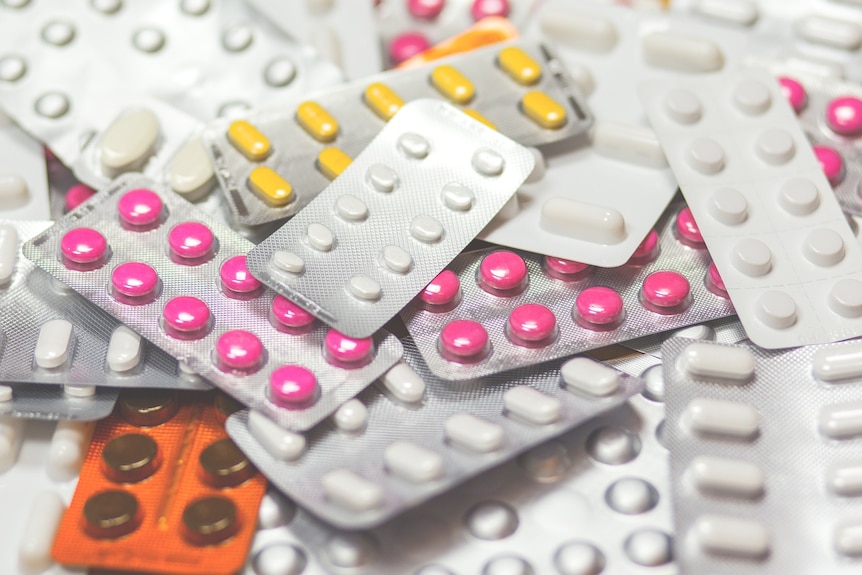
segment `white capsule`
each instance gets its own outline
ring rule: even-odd
[[[294,253],[284,250],[277,250],[271,256],[269,265],[279,271],[297,275],[303,273],[305,267],[303,259]]]
[[[343,431],[353,432],[358,431],[365,427],[368,417],[368,413],[367,409],[363,403],[357,399],[352,399],[340,406],[333,416],[333,419],[337,427]]]
[[[326,227],[318,223],[313,223],[308,226],[306,233],[306,240],[311,247],[319,251],[326,252],[330,251],[333,248],[335,240],[331,231]]]
[[[540,219],[540,227],[550,233],[598,244],[607,245],[617,244],[626,238],[626,225],[622,214],[614,208],[587,203],[563,197],[552,197],[543,204]]]
[[[408,157],[416,159],[424,159],[430,153],[430,143],[423,137],[417,134],[408,132],[399,137],[396,144],[399,150]]]
[[[846,556],[857,558],[862,555],[862,523],[840,525],[834,532],[833,540],[835,549],[840,553]]]
[[[522,385],[511,388],[504,393],[503,397],[505,409],[514,416],[538,425],[547,425],[558,421],[562,413],[562,404],[559,399],[547,395],[529,386]]]
[[[249,411],[248,418],[248,430],[258,443],[275,459],[282,461],[292,461],[298,459],[305,449],[306,441],[303,435],[286,430],[264,415],[255,411]]]
[[[770,550],[770,535],[766,527],[760,521],[717,515],[703,515],[696,520],[692,528],[701,549],[707,553],[717,555],[726,555],[747,558],[763,558]]]
[[[410,271],[413,264],[413,259],[409,252],[400,247],[392,245],[386,245],[381,253],[381,260],[386,268],[390,271],[397,274],[405,274]]]
[[[689,403],[683,416],[683,422],[692,431],[705,434],[726,436],[731,438],[750,439],[756,436],[759,430],[760,417],[756,409],[749,405],[738,402],[707,398],[696,398]]]
[[[756,22],[759,16],[757,5],[750,0],[698,0],[694,7],[695,11],[704,16],[710,18],[739,26],[751,26]]]
[[[488,453],[498,449],[503,445],[504,437],[504,429],[497,424],[468,413],[458,413],[449,417],[444,424],[446,438],[453,443],[479,453]]]
[[[382,376],[381,380],[385,387],[396,399],[409,403],[416,403],[423,399],[426,387],[424,380],[406,363],[399,361]]]
[[[27,572],[41,573],[53,565],[51,550],[66,507],[59,493],[55,491],[44,491],[36,495],[20,536],[18,551],[18,565]]]
[[[25,431],[25,427],[26,419],[20,418],[0,417],[0,473],[4,472],[13,466],[16,462],[18,458]],[[10,392],[10,400],[11,398],[11,388],[6,387]]]
[[[20,175],[14,174],[0,175],[0,209],[5,210],[9,210],[21,207],[27,204],[30,198],[29,188],[26,181]]]
[[[855,402],[849,402],[824,406],[820,410],[818,420],[820,432],[825,436],[836,439],[841,439],[858,436],[862,433],[862,402],[859,401]]]
[[[687,346],[680,355],[678,361],[678,368],[692,378],[716,379],[742,383],[749,380],[753,376],[756,363],[754,355],[747,349],[740,347],[723,346],[707,343],[692,343]]]
[[[829,468],[826,473],[826,483],[830,491],[838,495],[855,497],[856,496],[862,495],[862,463],[858,462],[834,465]]]
[[[53,481],[60,482],[68,481],[76,477],[86,456],[95,426],[95,422],[67,421],[59,421],[53,434],[46,463],[47,474]]]
[[[120,325],[113,332],[110,340],[107,352],[107,360],[108,366],[112,371],[119,372],[125,372],[134,368],[140,363],[143,345],[141,336],[134,332],[124,325]]]
[[[322,486],[327,496],[334,504],[353,511],[367,511],[379,507],[383,500],[383,492],[380,486],[366,479],[347,469],[336,469],[326,473],[321,479]]]
[[[647,127],[639,125],[597,121],[592,128],[591,137],[593,148],[597,153],[610,158],[637,165],[654,168],[665,168],[668,164],[660,143],[654,131]]]
[[[563,382],[570,387],[593,396],[605,396],[615,393],[619,388],[621,383],[619,372],[612,368],[599,362],[586,357],[577,357],[566,362],[561,366],[560,371]]]
[[[113,178],[125,172],[141,169],[148,160],[155,154],[159,136],[160,128],[158,118],[150,109],[141,108],[124,113],[109,126],[104,133],[100,143],[98,152],[102,169],[106,176]]]
[[[575,48],[597,52],[608,52],[614,48],[618,41],[618,32],[612,20],[604,17],[565,8],[542,10],[540,17],[540,26],[543,34],[562,44],[570,46]]]
[[[465,186],[456,182],[452,182],[445,185],[441,192],[441,198],[444,204],[450,209],[457,211],[469,211],[473,204],[475,198],[472,190]]]
[[[73,326],[69,321],[60,319],[47,321],[41,328],[34,353],[36,363],[39,367],[47,369],[59,367],[67,361],[73,339]]]
[[[444,231],[442,224],[438,221],[430,216],[424,214],[415,217],[411,222],[409,232],[414,238],[424,243],[434,243],[438,241],[442,238]]]
[[[482,175],[491,177],[500,175],[504,171],[505,165],[505,159],[498,153],[489,149],[479,149],[474,154],[471,161],[471,164],[475,171]]]
[[[810,15],[799,20],[796,24],[796,31],[799,36],[809,42],[829,47],[850,51],[854,51],[862,47],[862,27],[851,20],[841,20],[815,15]]]
[[[441,477],[444,471],[443,458],[436,452],[407,441],[396,441],[388,446],[385,450],[383,456],[387,469],[393,474],[401,478],[414,483],[426,483]]]
[[[172,190],[190,201],[197,201],[207,195],[213,188],[215,184],[215,173],[206,152],[202,138],[198,137],[192,139],[183,146],[174,157],[168,171],[168,179]]]
[[[724,65],[724,56],[720,47],[715,43],[705,39],[668,32],[653,32],[642,39],[643,54],[647,63],[652,66],[681,72],[696,73],[714,72],[722,69]]]
[[[5,285],[9,283],[13,275],[18,254],[18,234],[16,229],[10,225],[0,225],[0,286]]]
[[[380,299],[382,292],[380,284],[372,278],[366,275],[358,275],[350,278],[348,285],[348,290],[351,295],[360,300],[370,302],[374,302]]]
[[[831,382],[862,377],[862,340],[844,345],[826,347],[819,350],[812,356],[813,373],[820,381]]]
[[[360,199],[350,194],[346,194],[339,197],[335,203],[335,211],[340,217],[348,221],[357,222],[365,220],[368,216],[368,209],[366,204]]]
[[[765,476],[763,471],[757,464],[742,460],[710,456],[697,456],[690,463],[688,473],[698,490],[706,494],[716,494],[747,498],[754,498],[759,496],[764,492]]]

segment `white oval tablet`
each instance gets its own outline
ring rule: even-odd
[[[248,431],[267,453],[279,461],[294,461],[304,452],[306,441],[303,435],[286,430],[264,415],[256,411],[250,410],[248,416]]]
[[[381,381],[389,392],[396,398],[407,403],[415,403],[421,401],[424,395],[426,387],[424,380],[406,363],[399,361],[382,376]]]
[[[715,515],[703,515],[694,522],[692,529],[699,545],[704,552],[715,555],[726,555],[738,557],[753,558],[764,557],[770,550],[770,535],[766,527],[758,521],[727,516]]]
[[[751,0],[698,0],[693,9],[698,13],[709,18],[740,26],[751,26],[756,22],[759,16],[757,5]]]
[[[385,450],[383,456],[386,466],[391,473],[401,478],[414,483],[425,483],[443,476],[443,458],[437,453],[408,441],[396,441],[388,446]]]
[[[699,433],[719,435],[744,439],[752,439],[759,431],[759,415],[756,409],[749,405],[743,403],[709,398],[696,398],[691,401],[686,408],[683,419],[691,430]]]
[[[540,26],[543,34],[566,46],[596,52],[609,52],[615,47],[618,41],[618,32],[612,20],[595,14],[574,10],[558,5],[541,11],[540,16]]]
[[[326,227],[318,223],[312,223],[307,227],[306,237],[308,244],[313,248],[319,251],[326,252],[330,251],[334,245],[334,237],[331,231]]]
[[[591,204],[563,197],[552,197],[543,204],[540,219],[540,227],[550,233],[598,244],[611,245],[621,242],[626,236],[626,228],[625,221],[621,213],[613,208]]]
[[[278,250],[271,255],[270,260],[270,266],[273,267],[279,271],[295,274],[301,274],[304,270],[304,260],[296,254],[292,252],[284,250]]]
[[[142,168],[145,163],[155,153],[160,129],[158,118],[150,109],[140,108],[124,113],[119,117],[107,128],[100,142],[98,152],[102,169],[107,176],[112,178],[126,172]]]
[[[722,69],[724,65],[724,56],[719,46],[713,42],[700,38],[668,32],[654,32],[643,37],[642,42],[643,54],[648,65],[677,71],[695,73],[713,72]]]
[[[862,377],[862,341],[827,347],[818,350],[812,357],[813,374],[821,381],[830,382]]]
[[[461,184],[454,182],[445,184],[441,192],[441,198],[444,204],[450,209],[457,211],[469,211],[472,207],[475,197],[473,191],[467,187]]]
[[[736,497],[751,498],[759,497],[764,491],[765,475],[763,471],[757,464],[737,459],[709,456],[696,456],[689,465],[689,475],[697,489],[705,494],[716,494]]]
[[[34,353],[36,364],[40,367],[48,369],[59,367],[67,361],[72,342],[73,326],[69,321],[61,319],[55,319],[42,324]]]
[[[30,199],[29,188],[26,181],[20,175],[14,174],[8,174],[4,175],[0,175],[0,210],[11,210],[26,205]]]
[[[658,168],[668,167],[667,161],[660,143],[654,131],[647,127],[639,125],[597,121],[591,131],[591,140],[595,151],[601,155],[628,163],[647,167]]]
[[[413,262],[412,256],[404,249],[393,245],[389,245],[384,247],[381,253],[381,260],[386,268],[393,273],[402,274],[409,272],[412,266]]]
[[[353,432],[357,431],[365,427],[368,417],[368,412],[366,406],[359,400],[354,398],[346,402],[337,410],[333,416],[333,420],[338,428],[344,431]]]
[[[841,20],[815,15],[810,15],[798,20],[795,27],[798,35],[807,41],[829,47],[850,51],[854,51],[862,47],[862,26],[851,20]]]
[[[458,413],[449,417],[444,424],[445,434],[448,440],[456,444],[476,452],[483,453],[495,451],[502,446],[504,439],[504,429],[499,425],[468,413]]]
[[[10,225],[0,225],[0,285],[5,285],[9,283],[13,275],[18,254],[18,234],[16,228]]]
[[[368,209],[366,204],[360,199],[355,196],[348,194],[338,197],[335,203],[335,210],[337,214],[345,220],[357,222],[365,220],[368,216]]]
[[[500,154],[493,150],[487,149],[479,149],[472,156],[471,164],[475,171],[484,176],[498,176],[503,173],[505,166],[505,160]]]
[[[383,491],[378,485],[366,479],[347,469],[336,469],[326,473],[321,479],[321,484],[327,496],[334,504],[353,511],[367,511],[379,507],[383,500]]]
[[[819,428],[821,433],[829,438],[840,439],[858,436],[862,433],[862,401],[856,401],[829,405],[822,407],[819,414]]]
[[[599,362],[586,357],[578,357],[567,361],[561,366],[560,371],[563,382],[570,387],[593,396],[606,396],[616,392],[621,384],[619,372],[612,368]]]
[[[678,366],[687,376],[692,378],[715,379],[738,383],[749,381],[754,374],[756,363],[754,355],[747,349],[740,347],[735,347],[706,343],[692,343],[685,347],[677,360]]]
[[[505,409],[510,413],[529,422],[540,425],[546,425],[556,422],[562,414],[562,405],[559,399],[547,395],[531,387],[522,385],[511,388],[504,393],[503,397]]]
[[[396,187],[398,183],[398,174],[391,168],[382,164],[373,164],[366,170],[366,180],[369,185],[378,192],[387,193],[391,193]]]
[[[140,363],[142,350],[142,340],[141,336],[122,324],[116,328],[112,334],[107,351],[107,360],[108,366],[112,371],[119,372],[124,372],[132,369]]]
[[[370,277],[365,275],[352,276],[348,283],[348,292],[358,299],[371,302],[379,300],[382,294],[381,287],[377,281]]]
[[[408,132],[399,137],[396,144],[399,150],[408,157],[416,159],[424,159],[430,153],[430,145],[427,139],[417,134]]]
[[[439,241],[443,235],[443,226],[435,219],[430,216],[424,214],[415,217],[411,222],[409,232],[416,239],[425,243],[433,243]]]
[[[173,191],[181,195],[190,201],[196,201],[207,195],[213,188],[215,184],[215,174],[206,151],[202,138],[198,137],[192,139],[183,146],[174,157],[169,168],[168,175],[169,183]]]

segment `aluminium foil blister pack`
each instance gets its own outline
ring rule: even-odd
[[[666,439],[670,454],[672,487],[677,538],[677,558],[684,572],[749,574],[802,572],[859,573],[862,557],[862,417],[862,348],[859,341],[803,347],[785,351],[768,351],[747,343],[733,346],[671,338],[663,347],[667,414]]]
[[[734,344],[748,338],[743,326],[735,315],[667,333],[659,333],[623,343],[626,347],[661,359],[661,345],[670,337],[680,337],[705,341]]]
[[[347,410],[307,432],[305,438],[285,436],[277,440],[262,424],[259,414],[244,411],[230,417],[227,427],[232,438],[274,485],[321,519],[345,529],[373,527],[477,474],[617,406],[642,389],[642,381],[587,358],[552,362],[498,376],[454,383],[432,376],[410,338],[404,340],[405,358],[377,384],[358,395],[358,405],[344,404]],[[288,442],[297,447],[288,452]]]
[[[3,153],[0,157],[0,216],[7,218],[14,218],[38,220],[50,218],[48,200],[49,196],[44,149],[41,144],[25,133],[13,123],[12,119],[0,110],[0,149]]]
[[[433,374],[451,380],[474,378],[634,339],[642,336],[732,315],[735,309],[725,295],[711,281],[711,258],[702,243],[685,245],[680,229],[689,234],[687,210],[681,201],[671,205],[629,264],[615,268],[595,268],[574,262],[527,253],[492,248],[462,254],[400,314]]]
[[[22,384],[3,384],[0,388],[0,416],[27,419],[93,421],[101,419],[109,415],[114,408],[119,392],[118,388],[94,387],[87,385],[33,385],[26,383]]]
[[[218,177],[239,223],[252,225],[289,217],[298,212],[328,185],[377,135],[405,102],[421,98],[440,98],[477,114],[505,135],[523,145],[539,145],[570,138],[587,130],[593,119],[573,80],[551,51],[541,44],[527,42],[495,45],[438,60],[425,66],[386,72],[340,87],[311,94],[307,100],[258,110],[244,115],[244,121],[219,120],[209,125],[204,135]],[[287,193],[271,194],[257,182],[266,174],[281,179],[280,185]],[[504,71],[498,63],[500,54],[507,49],[510,72]]]
[[[777,348],[841,340],[862,335],[862,251],[807,140],[777,82],[766,71],[746,70],[718,79],[697,79],[648,82],[640,86],[640,95],[697,224],[749,338],[760,347]]]
[[[209,385],[199,377],[181,372],[176,360],[151,344],[38,267],[21,254],[23,244],[50,227],[52,222],[0,221],[0,285],[0,372],[0,381],[4,382],[57,385],[187,389],[210,389]]]
[[[245,269],[245,255],[253,245],[228,227],[209,218],[162,185],[136,174],[123,176],[24,246],[24,254],[45,270],[218,387],[291,429],[308,429],[377,378],[401,357],[401,346],[396,338],[382,331],[367,339],[354,341],[313,322],[311,317],[301,325],[284,325],[284,321],[301,319],[302,311],[291,307],[290,301],[278,301]]]
[[[507,202],[534,168],[534,157],[528,150],[442,101],[425,99],[407,103],[343,173],[291,220],[248,254],[248,268],[260,280],[344,334],[354,337],[368,337],[393,317],[474,239],[476,235]]]

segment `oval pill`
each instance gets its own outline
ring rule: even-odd
[[[168,180],[172,190],[190,201],[195,201],[203,197],[213,189],[215,182],[215,173],[206,152],[202,138],[198,137],[192,139],[181,148],[174,157],[168,169]]]
[[[540,220],[540,227],[550,233],[598,244],[611,245],[621,242],[626,236],[626,226],[624,218],[620,212],[610,207],[596,205],[562,197],[552,197],[542,205]]]
[[[349,279],[347,286],[349,293],[359,300],[373,302],[379,300],[382,294],[382,290],[380,284],[372,278],[366,275],[356,275]]]
[[[826,482],[829,489],[835,494],[845,496],[857,496],[862,495],[862,463],[858,462],[844,464],[834,465],[827,470],[826,477]]]
[[[691,462],[688,469],[689,474],[694,484],[700,492],[707,494],[716,494],[736,497],[753,498],[760,496],[764,491],[765,475],[762,469],[757,464],[742,460],[703,455],[695,457]]]
[[[412,132],[408,132],[401,135],[398,139],[396,145],[398,149],[408,157],[416,159],[423,159],[428,156],[430,149],[430,144],[427,139],[420,135]]]
[[[28,572],[38,573],[49,569],[54,563],[51,551],[55,537],[66,509],[63,499],[56,490],[46,490],[36,495],[20,532],[17,553],[18,565]]]
[[[759,16],[757,5],[750,0],[699,0],[694,7],[695,11],[704,16],[739,26],[751,26],[756,22]]]
[[[564,126],[567,121],[566,109],[543,91],[533,90],[523,96],[520,103],[520,108],[527,117],[540,127],[547,129],[558,129]]]
[[[335,206],[336,213],[345,220],[358,222],[366,219],[368,215],[368,209],[366,203],[355,196],[348,194],[340,196],[336,201]]]
[[[352,163],[352,159],[348,155],[338,148],[333,147],[329,147],[322,150],[319,154],[317,160],[317,165],[324,176],[331,180],[335,179],[338,176]]]
[[[770,550],[770,534],[766,527],[759,521],[718,515],[703,515],[694,522],[692,529],[699,545],[704,552],[715,555],[726,555],[747,558],[763,558]]]
[[[667,167],[667,161],[660,143],[654,131],[644,126],[603,121],[597,121],[594,125],[591,132],[591,140],[594,150],[603,156],[646,167],[659,168]]]
[[[742,439],[752,439],[759,431],[760,418],[756,409],[749,405],[738,402],[707,398],[696,398],[691,401],[686,408],[683,418],[692,431],[707,434],[713,434]]]
[[[558,421],[562,414],[562,404],[560,400],[545,394],[531,387],[522,385],[511,388],[504,393],[503,398],[506,411],[533,424],[542,425],[547,425]]]
[[[642,47],[645,60],[651,66],[682,72],[695,73],[713,72],[722,69],[724,65],[724,56],[720,47],[712,41],[669,32],[654,32],[642,38]]]
[[[306,101],[299,105],[296,112],[296,118],[301,127],[312,137],[316,140],[324,143],[333,141],[337,137],[339,126],[337,120],[324,108],[318,103],[311,101]]]
[[[337,505],[353,511],[367,511],[380,506],[383,500],[383,492],[381,487],[375,483],[368,480],[347,469],[336,469],[326,473],[321,479],[321,484],[328,498]]]
[[[125,113],[115,120],[106,130],[99,145],[99,158],[102,169],[107,176],[113,178],[125,172],[143,167],[144,163],[155,153],[160,131],[158,117],[150,109],[142,108]]]
[[[248,428],[251,435],[272,457],[280,461],[294,461],[304,452],[306,441],[304,436],[285,429],[258,411],[250,410],[248,416]]]
[[[396,441],[388,446],[384,451],[383,458],[387,468],[394,475],[413,483],[425,483],[441,477],[444,469],[443,458],[437,453],[428,449],[407,441]]]
[[[267,158],[273,150],[269,139],[252,124],[245,120],[236,120],[229,125],[227,137],[232,146],[250,161],[258,162]]]
[[[445,434],[448,440],[453,443],[479,453],[486,453],[498,450],[504,443],[504,429],[499,425],[468,413],[458,413],[449,417],[444,424]]]
[[[850,344],[823,348],[817,351],[812,358],[813,372],[815,376],[822,381],[833,382],[862,376],[862,342],[855,342]]]
[[[126,326],[122,325],[116,328],[111,336],[107,352],[107,363],[109,368],[115,372],[125,372],[134,368],[140,363],[143,346],[141,336],[134,332]]]
[[[718,345],[707,343],[693,343],[686,346],[678,360],[678,366],[689,377],[693,378],[716,379],[734,382],[744,382],[749,380],[754,374],[756,362],[754,355],[746,348]]]
[[[387,269],[393,273],[404,274],[411,270],[413,263],[412,256],[405,249],[392,245],[386,245],[381,253],[381,259]]]
[[[326,252],[330,251],[334,246],[335,239],[331,231],[326,227],[318,223],[311,223],[306,230],[306,238],[309,245],[313,248],[319,251]]]
[[[606,396],[616,392],[621,384],[619,372],[612,368],[597,361],[584,357],[578,357],[565,362],[560,369],[561,378],[567,386],[594,396]]]
[[[266,204],[271,207],[283,207],[291,203],[294,198],[293,190],[291,184],[270,167],[266,166],[258,166],[253,169],[249,176],[248,185],[252,192]]]
[[[457,211],[469,211],[474,203],[475,195],[471,189],[457,182],[450,182],[445,185],[441,191],[441,197],[444,204],[450,209]]]
[[[609,52],[615,47],[619,39],[619,34],[612,20],[604,17],[574,10],[568,8],[562,9],[558,4],[556,9],[546,9],[541,11],[540,18],[540,26],[544,34],[565,45],[595,52]]]
[[[512,80],[521,85],[527,86],[535,84],[541,79],[542,73],[542,69],[540,64],[520,48],[515,46],[510,46],[500,51],[497,58],[498,63],[501,68]]]
[[[409,403],[415,403],[419,401],[423,398],[426,386],[424,380],[406,363],[399,361],[382,376],[381,380],[387,390],[399,400]]]
[[[839,526],[835,531],[833,535],[833,544],[836,551],[846,556],[858,559],[862,554],[862,524],[857,522]]]
[[[10,225],[0,225],[0,285],[5,285],[10,282],[13,275],[18,254],[18,234],[16,228]]]
[[[840,20],[818,15],[809,15],[796,22],[796,33],[805,40],[809,42],[833,48],[850,51],[856,51],[862,44],[862,26],[850,20]]]
[[[464,105],[470,102],[473,98],[475,94],[475,89],[471,81],[454,67],[449,65],[442,65],[434,68],[431,74],[431,83],[443,96],[457,104]]]
[[[387,85],[379,82],[375,82],[367,86],[364,92],[364,103],[381,119],[388,122],[399,110],[404,105],[404,101]]]
[[[36,363],[39,367],[48,369],[59,367],[67,361],[73,339],[73,326],[68,320],[56,319],[44,323],[41,327],[35,349],[34,356]]]
[[[862,433],[862,401],[849,402],[824,406],[820,410],[818,419],[820,432],[825,436],[836,439],[841,439],[858,436]]]

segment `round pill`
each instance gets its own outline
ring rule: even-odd
[[[763,132],[758,138],[756,142],[756,153],[763,161],[771,165],[781,165],[790,161],[793,157],[795,153],[795,145],[792,137],[787,131],[777,128],[772,128]]]
[[[95,194],[95,191],[90,187],[83,184],[77,184],[70,187],[67,191],[64,200],[64,207],[66,212],[72,211]]]
[[[226,540],[235,535],[239,528],[236,505],[230,499],[220,496],[208,496],[196,500],[186,506],[182,513],[183,535],[187,540],[196,545],[214,545]]]
[[[11,55],[0,58],[0,81],[9,82],[14,82],[20,79],[26,74],[27,68],[26,61],[19,56],[14,55]]]
[[[667,95],[664,103],[666,113],[674,120],[679,123],[687,125],[695,123],[701,119],[703,111],[700,99],[692,92],[686,89],[677,88],[673,90]]]
[[[653,261],[658,255],[660,248],[658,233],[652,228],[645,238],[638,246],[627,263],[637,265],[642,265]]]
[[[608,327],[613,326],[621,322],[625,314],[623,301],[619,293],[609,287],[595,286],[582,291],[576,298],[575,307],[576,319],[589,329],[595,327]]]
[[[197,298],[189,296],[180,296],[174,298],[167,302],[163,310],[163,318],[167,327],[182,333],[193,333],[204,329],[208,324],[210,320],[210,311],[206,303]]]
[[[276,404],[284,407],[299,406],[307,404],[313,400],[317,394],[318,388],[318,381],[312,372],[303,367],[295,365],[287,365],[277,369],[270,375],[270,399]]]
[[[771,269],[772,259],[772,255],[770,250],[766,244],[759,240],[751,238],[747,238],[738,242],[733,248],[731,256],[734,267],[744,274],[750,277],[758,277],[767,274]]]
[[[35,107],[37,113],[44,117],[51,119],[56,119],[65,115],[68,111],[70,107],[70,103],[67,96],[58,92],[49,92],[42,95],[36,100]]]
[[[202,470],[204,479],[208,484],[217,487],[234,487],[244,482],[255,474],[255,469],[240,449],[228,438],[223,438],[212,443],[200,453],[198,460]]]
[[[170,231],[168,235],[168,242],[171,252],[178,257],[186,259],[198,259],[210,254],[214,244],[215,238],[209,227],[202,223],[196,222],[186,222],[175,225]]]
[[[347,286],[349,293],[359,300],[373,302],[379,300],[382,294],[381,286],[376,280],[366,275],[357,275],[350,278]]]
[[[862,135],[862,100],[856,97],[850,96],[834,98],[827,106],[825,113],[827,126],[836,133],[845,136],[857,136]]]
[[[153,294],[156,290],[159,284],[159,278],[156,270],[147,264],[138,262],[127,262],[116,267],[113,271],[111,277],[112,286],[115,292],[133,298],[143,298]]]
[[[311,314],[288,299],[281,295],[277,295],[273,300],[271,307],[272,314],[276,321],[282,326],[293,329],[299,329],[307,327],[311,325],[315,322],[315,317]]]
[[[556,317],[550,309],[542,305],[530,303],[519,306],[512,311],[508,319],[507,326],[509,332],[516,340],[522,340],[528,342],[538,342],[548,340],[556,331]]]
[[[507,292],[523,288],[526,280],[528,271],[524,259],[514,252],[502,250],[493,252],[485,256],[479,266],[479,285],[487,291],[496,292]]]
[[[433,279],[424,289],[420,295],[421,301],[426,304],[432,306],[445,306],[454,302],[460,293],[460,282],[458,276],[450,270],[444,270]]]
[[[407,0],[407,8],[412,16],[418,19],[434,19],[439,15],[445,6],[446,0]]]
[[[98,539],[115,539],[128,534],[135,530],[140,522],[139,503],[134,494],[124,490],[107,490],[91,495],[84,504],[83,513],[85,521],[85,530],[89,535]]]
[[[672,543],[669,536],[659,530],[649,529],[643,529],[635,532],[627,538],[624,544],[625,551],[630,560],[639,565],[650,567],[663,565],[669,563],[672,558]]]
[[[249,370],[258,367],[262,362],[264,355],[264,347],[260,339],[252,333],[244,330],[234,330],[223,333],[216,342],[216,353],[219,366],[228,370]]]
[[[605,569],[606,561],[603,553],[593,545],[585,541],[573,541],[565,544],[558,549],[554,556],[554,564],[560,575],[597,575]]]
[[[775,290],[770,290],[762,294],[757,300],[755,312],[756,317],[764,324],[775,329],[785,329],[790,327],[796,323],[797,317],[797,307],[792,297],[783,292]]]
[[[720,188],[713,192],[708,200],[707,209],[711,216],[720,222],[726,225],[737,225],[743,223],[747,218],[747,210],[748,206],[745,198],[738,190],[731,188]]]
[[[283,542],[274,542],[262,548],[256,552],[251,563],[254,575],[299,575],[305,571],[308,563],[305,553],[299,547]]]
[[[552,277],[564,280],[570,280],[579,279],[592,271],[592,267],[583,263],[556,257],[544,256],[544,266],[547,273]]]
[[[418,32],[409,32],[396,36],[389,45],[389,52],[391,60],[397,65],[406,60],[429,49],[431,44],[427,37]]]
[[[488,350],[489,336],[485,329],[480,323],[470,320],[456,320],[449,323],[441,330],[440,343],[443,353],[458,359],[471,359],[483,354]]]
[[[807,102],[807,94],[803,85],[797,81],[788,77],[779,77],[779,82],[784,96],[797,114],[804,108]]]
[[[43,27],[41,34],[44,41],[55,46],[61,47],[70,43],[75,38],[75,27],[71,22],[60,20],[50,22]]]
[[[161,198],[154,192],[148,189],[134,189],[123,194],[118,201],[117,206],[118,214],[121,220],[127,224],[134,226],[147,226],[157,221],[162,213],[163,205]]]
[[[768,110],[771,104],[771,96],[768,88],[760,82],[755,80],[747,79],[742,81],[734,88],[733,95],[733,101],[738,110],[748,115],[758,115],[762,114]]]
[[[123,391],[118,402],[121,414],[124,420],[135,427],[152,427],[160,425],[170,420],[177,413],[179,406],[176,394],[169,390],[147,389],[131,389]]]
[[[723,281],[714,262],[711,262],[708,268],[706,280],[706,284],[708,289],[715,294],[725,298],[728,296],[726,287]]]
[[[836,265],[843,260],[845,253],[844,242],[840,234],[833,230],[829,229],[818,229],[809,233],[805,239],[803,245],[803,255],[812,263],[821,267],[828,267]]]
[[[713,175],[718,173],[723,170],[725,163],[723,148],[714,140],[707,138],[700,138],[693,141],[689,146],[686,152],[686,161],[690,167],[705,175]]]
[[[641,290],[642,301],[647,309],[661,313],[680,313],[678,309],[689,301],[690,293],[690,286],[688,280],[679,273],[672,271],[658,271],[652,273],[644,279]]]
[[[508,17],[510,10],[510,5],[509,0],[474,0],[471,9],[471,15],[475,22],[487,17]]]
[[[242,294],[246,294],[257,291],[263,285],[249,271],[247,267],[245,255],[237,255],[226,260],[220,267],[219,274],[222,286],[225,290]]]
[[[844,161],[840,153],[835,149],[831,147],[819,145],[814,145],[812,148],[824,174],[833,188],[839,184],[844,179],[845,173]]]
[[[122,0],[91,0],[91,4],[93,8],[104,14],[114,14],[122,8]]]
[[[702,235],[690,209],[686,207],[679,212],[676,219],[676,230],[680,239],[689,246],[700,248],[704,246],[704,240]]]
[[[845,278],[836,282],[830,291],[828,302],[829,307],[837,314],[847,318],[857,318],[862,316],[862,283],[858,280]]]
[[[99,232],[91,228],[73,228],[64,234],[61,240],[60,245],[61,251],[64,257],[71,262],[81,264],[86,264],[95,262],[101,259],[105,254],[108,248],[107,242],[104,236]]]
[[[787,212],[792,215],[803,216],[812,213],[819,205],[819,193],[817,188],[814,183],[807,179],[803,178],[794,178],[784,183],[779,191],[778,204]]]
[[[151,476],[157,469],[158,446],[150,436],[138,433],[128,433],[114,438],[107,442],[102,449],[102,458],[106,475],[113,481],[119,483],[137,483]]]
[[[198,16],[205,14],[210,8],[210,0],[182,0],[180,6],[183,12],[189,15]]]
[[[139,50],[146,53],[155,53],[163,48],[166,40],[163,32],[155,28],[143,28],[134,32],[133,39],[133,45]]]
[[[363,338],[351,338],[331,328],[325,336],[324,344],[327,356],[338,363],[351,364],[355,364],[364,362],[370,357],[373,352],[373,340],[371,337]]]
[[[605,499],[608,505],[616,511],[623,514],[632,515],[644,513],[654,508],[658,501],[658,491],[649,483],[640,478],[626,477],[616,481],[606,490]]]

